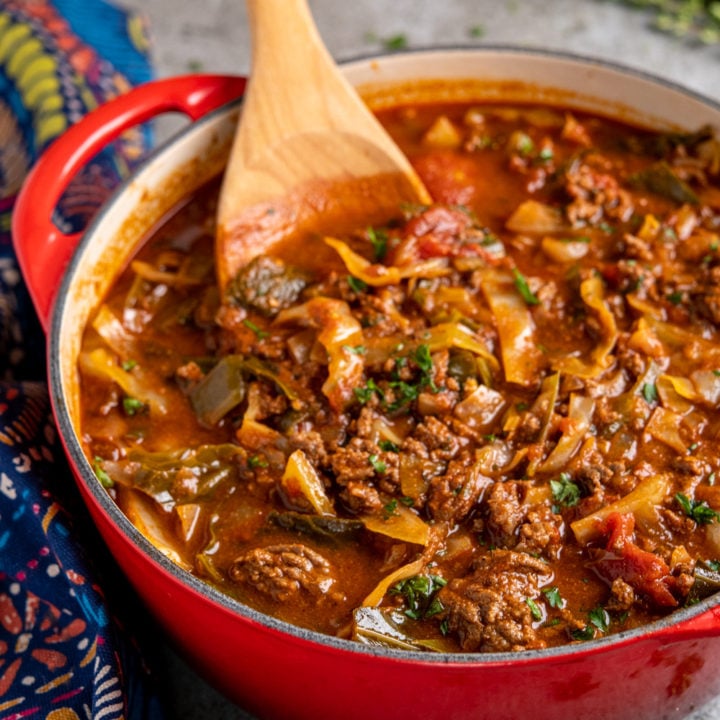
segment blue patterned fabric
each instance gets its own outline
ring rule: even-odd
[[[79,498],[56,435],[46,389],[45,341],[18,270],[8,233],[14,199],[29,168],[50,142],[94,107],[151,77],[146,28],[142,17],[124,12],[103,0],[0,0],[0,720],[27,718],[42,720],[156,720],[164,717],[151,669],[137,639],[144,636],[143,612],[100,541]],[[66,230],[80,230],[116,184],[149,149],[151,138],[147,128],[137,128],[100,154],[75,180],[58,207],[57,223]]]

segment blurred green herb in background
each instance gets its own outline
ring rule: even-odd
[[[372,32],[368,32],[365,36],[366,43],[379,44],[387,51],[399,51],[407,48],[408,44],[407,36],[403,33],[399,33],[388,37],[380,37],[376,34]]]
[[[655,14],[653,25],[658,29],[679,37],[707,44],[720,43],[720,0],[620,0],[625,4],[635,7],[651,9]]]

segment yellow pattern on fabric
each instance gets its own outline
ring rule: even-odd
[[[60,511],[60,507],[54,502],[49,508],[42,520],[42,525],[43,531],[47,534],[50,524],[54,518],[58,513]]]
[[[45,720],[80,720],[80,716],[76,712],[70,708],[59,708],[52,711],[46,716]]]
[[[85,656],[81,659],[80,663],[80,667],[84,667],[90,663],[94,660],[97,654],[97,636],[93,642]]]

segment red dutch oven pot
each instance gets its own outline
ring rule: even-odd
[[[261,718],[331,720],[421,718],[425,720],[577,720],[682,718],[720,692],[720,607],[715,596],[643,628],[573,646],[515,654],[427,654],[368,647],[306,631],[269,618],[229,598],[179,568],[151,545],[118,509],[97,480],[81,448],[76,363],[83,327],[114,279],[150,229],[181,199],[222,171],[236,122],[244,80],[232,77],[190,76],[148,83],[103,106],[78,123],[50,147],[31,173],[17,202],[13,220],[14,241],[24,276],[49,339],[48,354],[50,393],[57,424],[80,491],[106,543],[160,625],[189,662],[217,688]],[[720,127],[720,106],[674,86],[621,68],[568,56],[502,48],[410,53],[359,61],[345,67],[349,78],[380,103],[386,85],[432,92],[455,81],[463,98],[474,92],[490,98],[553,100],[664,127],[694,129],[705,122]],[[100,211],[83,235],[64,235],[51,221],[53,210],[73,176],[94,154],[128,128],[174,110],[195,121],[151,157]]]

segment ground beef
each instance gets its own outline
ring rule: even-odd
[[[365,482],[350,480],[340,492],[340,498],[351,512],[358,515],[365,514],[372,514],[380,510],[384,504],[377,489],[369,483]]]
[[[455,457],[466,442],[463,438],[453,432],[445,423],[433,416],[428,416],[418,425],[413,433],[413,437],[427,447],[431,458],[448,461]]]
[[[522,487],[519,483],[511,481],[505,482],[495,482],[486,493],[484,504],[486,509],[486,527],[496,545],[513,548],[517,541],[517,531],[520,524],[525,518],[527,508],[523,505],[521,497]]]
[[[652,243],[637,236],[626,232],[624,237],[625,251],[626,256],[639,260],[645,263],[649,263],[654,261],[654,250]]]
[[[630,194],[621,188],[615,177],[585,162],[573,164],[565,175],[565,188],[572,201],[566,208],[568,219],[575,227],[588,224],[595,225],[607,218],[627,220],[634,211]],[[603,162],[601,158],[593,158],[593,163],[599,165]]]
[[[320,433],[314,430],[309,430],[302,427],[297,427],[289,435],[290,441],[294,449],[301,449],[314,467],[324,467],[327,463],[327,452],[324,440]]]
[[[526,521],[521,524],[518,531],[519,541],[515,549],[534,555],[556,560],[559,557],[563,539],[563,518],[545,505],[539,505],[528,511]]]
[[[714,266],[709,268],[701,274],[700,283],[700,292],[694,295],[695,305],[702,317],[709,319],[716,325],[720,324],[720,266]]]
[[[444,521],[454,524],[459,523],[466,519],[477,505],[485,489],[491,484],[492,480],[480,473],[471,456],[461,460],[450,462],[446,473],[432,479],[429,485],[427,507],[431,517],[437,521]]]
[[[346,445],[337,449],[329,455],[329,462],[338,484],[343,487],[350,482],[369,481],[375,476],[376,471],[369,459],[378,449],[376,444],[364,438],[355,437]]]
[[[543,647],[544,643],[536,633],[531,609],[527,601],[538,597],[541,586],[550,578],[550,572],[546,563],[527,554],[505,550],[497,550],[481,557],[476,563],[470,576],[453,580],[439,592],[439,599],[445,609],[445,618],[449,632],[458,638],[461,648],[465,651],[495,652],[514,651]]]
[[[609,611],[616,612],[626,612],[632,607],[636,599],[635,592],[631,586],[621,578],[617,578],[612,582],[611,589],[611,596],[606,606]]]
[[[229,569],[228,575],[234,582],[250,585],[256,590],[279,602],[316,601],[330,593],[336,581],[330,563],[316,551],[304,545],[294,544],[292,545],[274,545],[262,548],[255,548],[236,559]]]

